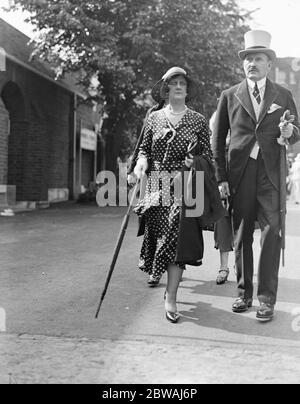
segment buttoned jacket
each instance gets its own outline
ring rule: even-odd
[[[229,182],[232,194],[235,194],[241,180],[250,155],[256,141],[258,142],[265,165],[267,174],[270,180],[277,189],[279,189],[280,183],[280,146],[277,141],[280,136],[280,131],[279,127],[280,119],[286,110],[290,110],[291,114],[295,115],[293,136],[288,140],[291,145],[300,140],[298,117],[297,110],[291,92],[285,88],[267,79],[264,99],[261,106],[260,115],[258,119],[256,118],[252,102],[250,97],[246,78],[243,82],[222,92],[218,105],[213,134],[212,147],[214,156],[216,171],[216,175],[218,182]],[[229,130],[230,138],[227,161],[226,156],[226,140]]]

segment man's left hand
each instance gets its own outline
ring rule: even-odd
[[[281,135],[283,138],[288,139],[292,136],[294,128],[292,124],[290,123],[284,125],[280,125],[280,129]]]

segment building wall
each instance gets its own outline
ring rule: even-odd
[[[0,154],[1,158],[0,169],[0,184],[16,185],[17,201],[47,201],[49,196],[49,190],[68,190],[67,194],[72,195],[72,175],[73,165],[78,163],[72,156],[74,136],[74,94],[69,91],[13,62],[7,60],[7,72],[0,72]],[[79,105],[77,112],[77,121],[84,122],[85,127],[93,129],[97,115],[90,105]],[[9,114],[11,132],[8,142],[7,129],[7,121]]]
[[[94,109],[92,105],[81,103],[82,99],[78,95],[77,78],[70,74],[58,83],[54,81],[55,74],[49,65],[36,58],[31,59],[30,56],[34,48],[29,42],[29,38],[0,18],[0,32],[1,46],[10,56],[6,58],[6,72],[0,71],[0,193],[9,188],[11,196],[15,187],[17,201],[45,201],[78,196],[81,187],[80,179],[84,177],[86,181],[90,175],[90,158],[86,158],[82,167],[84,174],[78,172],[79,168],[78,154],[75,145],[80,146],[80,124],[94,131],[99,116],[98,111]],[[11,131],[8,136],[8,125]]]
[[[79,186],[83,185],[86,189],[91,181],[95,179],[93,177],[94,175],[95,154],[93,151],[85,150],[81,150],[81,158],[79,155],[79,147],[77,150],[77,160],[81,159],[81,176],[77,178],[81,178],[80,184],[78,183]],[[88,105],[79,102],[78,111],[78,136],[78,144],[80,144],[80,129],[83,128],[88,129],[94,131],[95,127],[99,120],[99,114],[97,109],[93,109]]]
[[[71,136],[70,119],[72,94],[44,79],[39,77],[32,77],[32,74],[27,85],[26,93],[30,99],[30,135],[27,152],[27,169],[31,166],[34,171],[34,177],[38,179],[39,188],[42,190],[43,200],[47,199],[48,188],[57,188],[61,189],[68,188],[69,184],[69,144],[72,138]],[[34,190],[34,196],[37,190]]]
[[[8,182],[12,183],[17,186],[17,200],[44,201],[48,199],[48,187],[68,188],[69,142],[69,125],[70,103],[71,94],[45,79],[26,69],[8,61],[5,81],[0,82],[0,90],[2,94],[2,98],[10,114],[11,130],[10,142],[8,148]],[[18,105],[14,105],[17,99],[11,91],[5,91],[13,83],[17,86],[24,101],[24,110],[19,116],[15,116],[23,108]]]

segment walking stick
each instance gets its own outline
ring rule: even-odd
[[[287,165],[286,160],[286,149],[287,143],[286,139],[279,138],[278,141],[281,147],[280,152],[280,220],[281,240],[282,262],[282,266],[285,267],[285,251],[286,243],[285,239],[286,235],[286,215],[287,211],[286,204],[286,200],[287,196],[286,187]],[[289,110],[286,110],[281,118],[281,122],[279,126],[282,127],[286,126],[294,121],[295,117],[294,115],[291,115]]]
[[[137,192],[140,184],[140,180],[139,179],[135,186],[129,205],[128,209],[125,216],[124,217],[118,237],[116,245],[114,251],[112,260],[106,281],[101,297],[97,310],[95,317],[97,319],[104,299],[106,294],[111,277],[118,257],[119,252],[121,248],[122,244],[127,228],[129,221],[131,210],[133,205],[136,198]]]
[[[165,104],[164,100],[161,101],[161,102],[148,110],[144,119],[144,123],[135,147],[128,170],[128,174],[131,174],[134,170],[138,157],[140,146],[143,140],[145,128],[149,115],[153,112],[163,108]]]
[[[282,262],[282,266],[285,267],[285,248],[286,246],[285,239],[286,233],[285,235],[286,221],[286,211],[287,213],[286,206],[286,150],[285,146],[281,146],[280,155],[280,218],[281,240]]]

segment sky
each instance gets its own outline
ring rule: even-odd
[[[30,37],[34,37],[32,26],[29,24],[24,22],[24,20],[28,14],[21,12],[7,13],[0,9],[0,17],[15,27],[26,35]],[[0,0],[0,8],[3,7],[7,7],[9,3],[9,0]],[[1,37],[0,39],[0,44],[1,42]]]
[[[271,48],[276,51],[278,57],[287,57],[289,56],[300,57],[299,25],[300,17],[300,0],[236,0],[236,1],[240,7],[250,10],[254,10],[258,9],[253,15],[253,20],[249,22],[251,29],[261,29],[269,31],[272,36]]]
[[[297,30],[299,26],[300,16],[300,0],[235,0],[239,6],[248,10],[257,10],[253,15],[253,19],[248,23],[252,29],[261,29],[269,31],[272,36],[272,41],[271,48],[275,50],[278,57],[300,57],[300,45],[299,34]],[[25,14],[20,12],[7,14],[0,10],[0,16],[8,22],[13,25],[28,36],[33,37],[32,27],[24,22]],[[0,6],[6,6],[10,0],[0,0]]]

